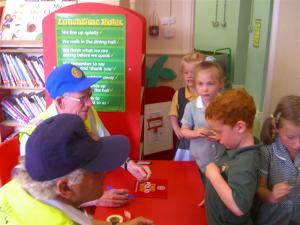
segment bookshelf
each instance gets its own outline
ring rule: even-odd
[[[0,40],[0,102],[1,106],[0,113],[0,140],[3,141],[12,134],[13,134],[37,115],[43,111],[44,111],[46,106],[44,94],[44,86],[43,51],[42,42],[38,41],[31,41],[27,40],[23,41],[15,40]]]

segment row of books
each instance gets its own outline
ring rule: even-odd
[[[44,65],[43,56],[31,56],[24,54],[20,54],[0,53],[0,73],[1,85],[8,87],[16,87],[41,88],[45,86],[44,75]]]
[[[22,93],[15,95],[10,95],[3,98],[1,102],[2,108],[8,117],[13,119],[16,120],[22,124],[26,124],[40,113],[45,111],[46,107],[44,92],[40,92]]]

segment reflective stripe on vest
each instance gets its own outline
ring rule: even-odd
[[[93,139],[98,140],[99,136],[99,130],[100,126],[99,125],[100,123],[99,118],[97,112],[92,106],[88,112],[87,117],[84,122],[88,132],[91,136]],[[44,111],[46,112],[40,114],[37,118],[32,121],[23,128],[21,130],[19,134],[19,140],[21,141],[23,134],[28,134],[26,135],[30,136],[37,126],[43,121],[49,118],[49,114],[48,111]]]
[[[31,196],[24,190],[20,186],[16,181],[12,180],[0,189],[0,224],[15,225],[31,225],[35,224],[50,225],[73,225],[74,223],[70,218],[61,211],[36,199]]]
[[[21,141],[23,135],[26,134],[29,136],[30,136],[35,129],[40,123],[48,118],[49,118],[49,114],[47,110],[46,111],[38,115],[37,118],[34,119],[28,124],[20,130],[19,135],[19,141]]]
[[[97,112],[94,107],[91,107],[88,113],[87,117],[84,122],[88,132],[90,135],[94,140],[98,140],[99,138],[99,127],[100,123],[99,118]]]

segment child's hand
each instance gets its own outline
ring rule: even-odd
[[[198,137],[205,137],[208,131],[208,129],[203,127],[199,127],[194,130],[196,133]]]
[[[174,129],[174,131],[178,139],[182,139],[183,137],[183,135],[179,126],[178,128]]]
[[[270,200],[271,203],[276,203],[280,202],[282,198],[283,198],[292,190],[292,186],[289,185],[288,182],[283,182],[275,184],[272,190],[272,194]]]
[[[204,207],[205,205],[205,198],[197,205],[200,207]]]
[[[209,140],[214,141],[219,141],[220,138],[218,134],[212,130],[207,129],[206,136]]]
[[[219,174],[220,174],[220,170],[218,166],[214,163],[210,163],[206,166],[205,173],[206,177],[210,180],[210,178],[212,178]]]

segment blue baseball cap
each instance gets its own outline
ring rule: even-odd
[[[78,116],[74,114],[66,114],[64,113],[50,118],[40,123],[31,135],[30,135],[26,144],[25,167],[31,178],[36,181],[47,181],[62,177],[78,169],[84,169],[89,171],[102,172],[108,171],[118,167],[123,164],[128,157],[130,146],[128,138],[123,135],[114,135],[105,137],[101,137],[97,140],[92,139],[88,133],[82,119]]]
[[[72,64],[68,63],[64,64],[57,67],[49,74],[45,84],[46,88],[47,89],[49,93],[51,98],[54,99],[59,96],[61,96],[65,93],[70,92],[79,92],[84,90],[90,87],[101,79],[102,78],[96,78],[86,77],[83,71],[78,67]]]

